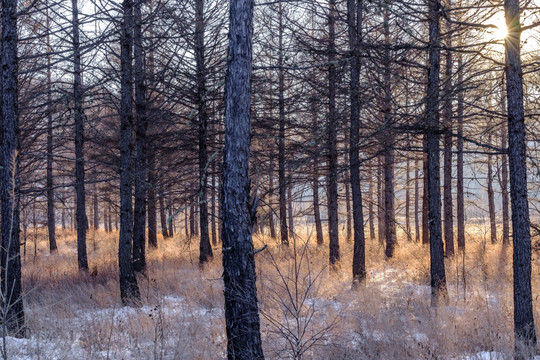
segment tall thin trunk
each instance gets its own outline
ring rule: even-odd
[[[49,247],[50,253],[57,251],[56,236],[55,237],[56,224],[55,217],[53,171],[53,118],[52,95],[52,75],[51,56],[50,37],[49,33],[51,29],[50,28],[49,8],[46,2],[46,23],[47,33],[46,37],[47,49],[47,146],[46,184],[47,190],[47,222],[49,242]]]
[[[444,254],[441,223],[441,202],[440,179],[439,136],[439,87],[440,65],[440,19],[441,5],[438,0],[429,0],[429,13],[428,17],[429,25],[429,65],[426,110],[427,140],[427,157],[428,171],[426,175],[428,179],[429,209],[428,214],[430,241],[431,295],[431,304],[436,306],[447,298],[446,280],[444,262]]]
[[[384,190],[383,171],[383,167],[380,155],[377,158],[377,201],[378,199],[377,208],[378,238],[379,244],[383,245],[384,243],[385,226],[384,219]]]
[[[410,161],[409,157],[407,157],[406,162],[406,173],[405,196],[405,228],[407,239],[408,241],[412,241],[411,229],[410,218],[410,167]]]
[[[204,7],[205,0],[196,0],[195,5],[195,55],[197,74],[197,85],[198,125],[198,141],[199,151],[198,153],[199,161],[199,219],[200,231],[199,264],[202,265],[211,259],[213,255],[209,237],[208,220],[207,191],[208,176],[207,173],[208,162],[207,143],[208,121],[206,80],[207,72],[205,64],[205,47],[204,36],[205,30]]]
[[[210,213],[211,221],[211,237],[212,245],[215,246],[217,245],[216,219],[216,200],[217,202],[216,195],[216,161],[212,159],[212,165],[211,169],[212,173],[211,192],[210,197],[211,195],[211,215]]]
[[[93,228],[97,230],[98,228],[99,230],[99,207],[97,189],[94,189],[93,200]]]
[[[289,238],[294,236],[294,227],[293,208],[292,187],[292,180],[291,178],[288,182],[287,187],[287,202],[288,220],[288,224]]]
[[[278,93],[279,123],[278,146],[278,176],[280,220],[280,232],[281,242],[284,246],[289,244],[289,233],[287,227],[286,179],[285,166],[285,133],[286,127],[285,120],[285,108],[284,91],[285,91],[283,62],[284,58],[283,43],[283,33],[284,29],[283,24],[283,9],[281,1],[279,1],[279,14],[278,43],[279,48],[278,61],[278,78],[279,84]]]
[[[420,242],[420,231],[419,210],[420,206],[419,205],[419,197],[420,193],[419,186],[419,163],[418,158],[415,158],[415,190],[414,211],[415,233],[415,242]]]
[[[168,204],[168,218],[167,222],[168,226],[168,233],[169,237],[173,237],[174,235],[174,223],[173,218],[174,212],[173,203],[171,199],[169,199]]]
[[[507,245],[510,243],[509,208],[508,178],[509,177],[508,170],[508,157],[507,148],[508,144],[507,137],[507,127],[503,125],[501,128],[501,148],[503,151],[501,155],[500,178],[500,182],[502,202],[502,216],[503,220],[502,239],[503,244]],[[506,99],[503,95],[501,101],[503,109],[503,113],[506,113]]]
[[[17,0],[2,0],[2,14],[1,71],[2,75],[1,88],[1,116],[3,129],[1,167],[0,171],[2,183],[1,190],[1,224],[2,246],[0,252],[1,260],[1,287],[2,299],[1,303],[2,311],[2,330],[6,331],[5,335],[23,337],[25,330],[25,320],[23,306],[21,279],[20,239],[20,193],[19,170],[19,124],[17,72],[18,68],[17,45],[18,41],[17,30]]]
[[[344,182],[345,194],[346,216],[346,239],[349,243],[352,239],[352,217],[351,204],[350,183],[349,179],[345,179]],[[348,159],[348,155],[345,163],[349,163]]]
[[[190,235],[188,236],[192,237],[196,235],[195,216],[195,211],[196,205],[193,203],[192,203],[189,208],[189,231]]]
[[[385,256],[389,258],[393,257],[397,240],[396,233],[396,227],[394,187],[394,163],[395,159],[394,150],[394,142],[393,121],[391,113],[392,109],[391,74],[390,43],[390,26],[389,22],[390,4],[388,0],[385,2],[384,15],[384,30],[385,44],[383,62],[384,69],[383,76],[384,104],[383,110],[384,112],[384,127],[385,127],[383,144],[384,144],[384,211],[385,233],[386,246],[385,251]]]
[[[253,244],[251,234],[255,209],[250,205],[249,152],[251,131],[250,126],[251,71],[252,67],[253,0],[240,0],[230,2],[230,15],[228,59],[227,64],[225,110],[226,118],[225,141],[223,165],[222,210],[223,268],[226,329],[228,342],[227,347],[227,359],[263,359],[255,280],[255,266]]]
[[[157,248],[157,208],[156,189],[155,166],[155,150],[150,146],[148,156],[148,168],[147,181],[148,185],[147,198],[148,226],[148,243],[149,247],[153,248]]]
[[[457,96],[457,118],[458,122],[457,137],[457,167],[456,190],[457,229],[457,239],[458,249],[461,251],[465,251],[465,215],[464,192],[464,165],[463,152],[464,148],[463,133],[464,107],[464,96],[463,89],[460,89]],[[463,85],[463,61],[462,54],[459,52],[457,61],[458,71],[458,83],[461,88]]]
[[[494,191],[493,186],[493,178],[492,159],[492,155],[488,153],[487,168],[487,185],[488,205],[488,209],[490,221],[490,235],[491,243],[494,244],[497,242],[497,237],[495,211]],[[492,146],[492,137],[491,132],[488,136],[488,145]]]
[[[362,199],[360,177],[360,164],[358,144],[359,144],[360,118],[360,103],[359,99],[360,91],[361,47],[362,43],[363,7],[363,1],[347,0],[347,12],[349,47],[351,53],[350,68],[350,85],[349,83],[351,109],[350,118],[349,151],[350,181],[352,193],[353,221],[354,231],[353,264],[352,268],[353,280],[353,284],[364,281],[366,276],[365,253],[365,238]]]
[[[512,210],[513,248],[514,318],[514,325],[516,358],[525,358],[525,354],[520,355],[523,345],[530,347],[532,352],[536,353],[536,346],[537,342],[533,312],[531,281],[531,246],[527,183],[526,149],[525,136],[526,132],[524,118],[522,66],[521,67],[520,42],[521,29],[520,18],[520,0],[505,0],[504,6],[508,35],[505,39],[506,59],[506,82],[508,117],[508,147],[510,175],[510,190]]]
[[[430,240],[428,216],[429,208],[428,178],[429,180],[428,173],[427,140],[427,135],[425,135],[423,141],[423,185],[422,208],[422,244],[426,245],[429,244]]]
[[[74,55],[74,83],[73,81],[75,140],[75,154],[76,160],[75,167],[76,209],[77,241],[77,249],[78,267],[80,271],[88,271],[88,265],[86,243],[87,220],[85,202],[85,171],[84,148],[84,116],[82,102],[83,102],[81,60],[81,54],[79,36],[78,0],[72,0],[72,25],[73,37],[72,42]]]
[[[446,256],[452,256],[454,253],[454,235],[453,214],[452,191],[452,119],[453,111],[452,104],[453,100],[452,91],[452,82],[453,62],[451,49],[452,47],[452,25],[450,21],[446,21],[446,31],[447,35],[446,42],[447,49],[445,52],[445,73],[443,113],[444,136],[443,140],[444,144],[443,169],[444,177],[444,192],[443,196],[444,220],[444,239]],[[448,6],[451,6],[451,0],[448,0]]]
[[[147,184],[146,184],[148,168],[147,161],[148,154],[147,133],[149,122],[147,111],[147,92],[145,70],[145,57],[143,49],[142,16],[142,1],[135,1],[133,10],[134,18],[133,44],[134,60],[135,111],[135,164],[134,187],[134,211],[133,234],[133,254],[132,258],[133,268],[134,272],[144,272],[146,267],[146,208]]]
[[[108,222],[109,232],[111,232],[113,231],[112,226],[112,209],[110,201],[108,204]]]
[[[169,237],[167,226],[166,212],[164,200],[164,195],[162,192],[159,197],[159,205],[161,229],[162,235],[164,239]],[[190,206],[190,210],[192,211],[192,206]]]
[[[329,0],[328,27],[329,27],[328,48],[328,61],[329,65],[328,74],[328,94],[329,98],[328,107],[328,120],[327,124],[328,144],[328,168],[327,185],[328,189],[327,193],[328,201],[329,253],[329,261],[330,265],[334,265],[340,258],[339,248],[338,189],[337,183],[338,179],[338,163],[337,140],[337,122],[336,99],[337,81],[336,66],[334,63],[336,59],[336,37],[335,30],[336,0]]]
[[[270,156],[270,162],[269,167],[270,165],[269,174],[269,203],[271,206],[273,205],[274,197],[274,157],[273,152]],[[272,206],[269,213],[269,219],[270,235],[272,239],[276,239],[276,230],[273,211],[273,207]]]
[[[140,292],[132,265],[133,218],[133,166],[131,157],[133,152],[132,134],[133,128],[132,97],[133,88],[132,77],[133,73],[132,58],[133,18],[133,0],[124,0],[122,4],[123,16],[120,41],[121,49],[121,94],[120,117],[121,122],[120,133],[120,227],[118,256],[119,256],[120,289],[122,304],[127,305],[137,305],[140,301]]]
[[[368,175],[369,187],[368,191],[369,195],[368,204],[368,212],[369,226],[370,240],[373,240],[372,241],[376,239],[374,219],[375,218],[374,211],[374,201],[375,201],[373,196],[375,191],[373,183],[374,183],[373,175],[372,170],[371,171],[372,167],[373,166],[369,165],[370,170],[368,170]]]

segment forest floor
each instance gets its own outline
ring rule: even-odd
[[[433,309],[430,305],[429,270],[429,247],[400,238],[394,259],[385,259],[382,246],[376,241],[367,241],[367,282],[355,291],[351,289],[351,273],[352,244],[345,239],[341,241],[341,263],[338,272],[329,271],[327,245],[319,247],[308,241],[312,234],[306,232],[297,234],[295,243],[288,249],[279,246],[276,240],[264,235],[255,235],[255,248],[269,247],[257,254],[257,279],[263,343],[267,359],[446,359],[511,359],[513,350],[511,248],[487,243],[484,231],[470,228],[466,253],[446,259],[449,304]],[[117,234],[90,230],[88,237],[90,273],[79,273],[77,269],[75,232],[65,231],[58,233],[59,252],[48,254],[45,230],[29,231],[23,263],[23,278],[25,310],[29,333],[26,339],[6,338],[8,359],[142,359],[222,359],[226,357],[220,249],[216,246],[214,260],[202,269],[198,268],[198,239],[187,240],[182,236],[159,240],[159,249],[149,250],[147,275],[138,277],[143,301],[141,308],[122,307],[119,294],[117,263]],[[540,291],[540,257],[533,253],[533,293]],[[536,324],[540,318],[540,303],[534,295]]]

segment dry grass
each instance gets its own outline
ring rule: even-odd
[[[356,291],[351,290],[350,276],[352,244],[342,241],[340,271],[329,271],[327,246],[319,248],[309,242],[312,229],[305,228],[296,238],[296,248],[285,249],[268,236],[256,235],[255,243],[258,249],[265,243],[269,247],[256,255],[263,339],[266,358],[347,359],[386,359],[457,358],[485,351],[497,352],[499,358],[510,358],[513,350],[511,272],[511,248],[487,244],[481,229],[470,228],[465,257],[458,256],[445,260],[450,297],[448,305],[435,310],[429,306],[429,248],[402,239],[393,259],[384,259],[382,245],[368,242],[367,257],[368,277],[366,284]],[[32,339],[19,341],[11,338],[11,354],[14,359],[219,359],[225,358],[226,341],[224,328],[220,254],[218,248],[213,261],[201,271],[197,263],[198,247],[195,238],[189,243],[183,238],[159,239],[159,248],[148,252],[148,275],[138,277],[144,304],[140,309],[122,308],[119,299],[117,263],[117,233],[90,232],[88,237],[89,275],[77,271],[75,234],[69,231],[59,234],[59,253],[48,255],[45,232],[37,231],[28,241],[27,253],[23,263],[26,315]],[[535,256],[533,262],[533,290],[539,289],[540,260]]]

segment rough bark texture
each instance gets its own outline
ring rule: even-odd
[[[204,7],[204,0],[196,0],[195,5],[195,51],[197,86],[198,126],[198,135],[199,179],[199,215],[200,235],[199,258],[199,264],[202,265],[211,259],[213,255],[209,237],[208,218],[207,193],[208,176],[207,173],[208,163],[207,142],[208,124],[206,77],[204,32],[205,32]]]
[[[377,183],[377,215],[378,231],[377,235],[379,243],[384,246],[385,223],[384,210],[384,194],[383,167],[380,155],[377,158],[377,179],[376,177]]]
[[[124,305],[137,305],[140,301],[139,289],[132,265],[132,252],[133,230],[132,186],[133,168],[131,156],[133,152],[132,133],[133,129],[132,96],[133,89],[132,76],[133,69],[132,62],[133,16],[133,0],[124,0],[122,4],[123,18],[121,32],[121,72],[120,139],[120,215],[119,256],[120,284],[121,300]]]
[[[358,283],[364,281],[366,276],[365,253],[365,240],[363,210],[360,176],[360,164],[358,144],[359,144],[360,126],[360,112],[359,89],[360,82],[362,31],[363,13],[363,4],[354,0],[347,0],[347,7],[348,32],[349,40],[349,51],[351,52],[350,69],[350,102],[351,106],[350,119],[349,150],[350,179],[352,195],[354,238],[352,274],[353,274],[353,283]]]
[[[253,12],[254,0],[230,0],[230,22],[225,105],[226,109],[225,128],[225,142],[223,166],[222,208],[222,228],[224,280],[225,312],[227,340],[227,359],[264,359],[261,342],[255,274],[254,252],[251,234],[255,209],[250,199],[249,159],[251,130],[250,121],[252,56]]]
[[[278,43],[279,47],[278,62],[278,78],[279,83],[278,94],[279,122],[278,147],[278,175],[279,197],[280,231],[281,243],[288,246],[289,242],[289,233],[287,227],[287,214],[286,191],[285,155],[285,104],[284,95],[285,87],[284,82],[283,55],[283,11],[281,2],[279,2],[279,24]]]
[[[368,165],[369,168],[368,173],[369,189],[368,208],[369,228],[370,240],[375,240],[376,238],[374,219],[375,218],[373,209],[374,205],[374,201],[373,194],[374,196],[373,175],[371,169],[374,168],[370,165]]]
[[[418,159],[415,159],[415,202],[414,200],[415,206],[414,214],[415,230],[415,242],[420,242],[420,230],[419,209],[420,208],[419,201],[420,194],[419,185],[419,163]]]
[[[492,154],[488,154],[487,167],[487,185],[488,205],[488,209],[490,221],[490,235],[491,243],[494,244],[497,242],[496,219],[494,195],[493,182]],[[488,145],[492,146],[492,137],[491,132],[488,136]]]
[[[47,49],[47,145],[46,143],[47,151],[46,180],[47,194],[47,222],[49,242],[49,247],[50,253],[57,251],[56,236],[55,232],[56,228],[54,200],[53,163],[53,119],[52,96],[52,82],[51,77],[52,73],[51,60],[51,56],[50,37],[48,32],[46,37]],[[46,11],[46,28],[50,31],[50,26],[49,11],[47,6]]]
[[[508,176],[508,157],[507,148],[508,144],[507,137],[507,127],[505,123],[501,128],[501,149],[503,149],[503,153],[501,155],[500,178],[500,182],[502,203],[502,218],[503,222],[502,235],[502,240],[503,244],[508,245],[510,242],[509,209]],[[504,95],[501,100],[503,113],[506,113],[506,100]]]
[[[425,135],[423,141],[423,146],[424,150],[423,157],[423,183],[422,206],[422,244],[426,245],[429,244],[429,228],[428,215],[429,205],[428,182],[428,168],[427,145],[427,135]]]
[[[1,260],[1,276],[2,310],[1,314],[2,330],[6,330],[6,335],[24,337],[25,320],[23,308],[21,276],[20,239],[20,192],[20,186],[18,170],[19,132],[18,90],[17,74],[18,68],[17,45],[18,41],[17,32],[17,18],[15,14],[17,10],[17,0],[2,0],[1,86],[1,113],[3,132],[2,142],[1,173],[1,223],[2,247],[0,251]]]
[[[465,217],[464,194],[464,168],[463,151],[464,147],[463,134],[464,106],[464,96],[463,90],[458,92],[457,101],[457,117],[458,121],[457,148],[457,169],[456,188],[457,234],[457,240],[458,248],[461,252],[465,250]],[[462,70],[463,62],[462,55],[458,53],[458,84],[463,84],[463,68]]]
[[[133,270],[136,272],[144,272],[146,267],[146,216],[147,174],[148,170],[147,161],[148,148],[147,139],[147,133],[149,122],[147,114],[147,90],[145,82],[145,73],[143,45],[142,22],[142,1],[136,1],[133,8],[134,20],[133,42],[134,60],[135,104],[135,114],[136,118],[135,133],[135,153],[134,195],[133,246]]]
[[[328,131],[328,171],[327,182],[328,212],[329,244],[329,261],[330,265],[334,265],[340,258],[339,246],[338,215],[338,163],[337,140],[337,123],[336,100],[336,88],[337,78],[335,61],[336,57],[335,32],[335,19],[336,5],[335,0],[329,0],[328,25],[329,29],[328,60],[329,64],[328,77],[328,93],[329,99],[327,133]]]
[[[452,256],[454,253],[454,231],[453,214],[452,191],[452,115],[453,111],[452,104],[452,64],[453,64],[451,48],[452,48],[452,30],[451,21],[446,21],[446,32],[447,34],[446,45],[448,49],[445,52],[445,69],[443,122],[444,128],[444,155],[443,160],[444,186],[443,204],[444,212],[444,234],[445,252],[446,256]],[[451,6],[451,1],[449,1],[449,6]]]
[[[405,197],[405,229],[408,242],[412,240],[411,230],[410,215],[410,160],[408,157],[406,160],[406,181],[405,188],[406,192]]]
[[[520,6],[518,0],[505,0],[505,13],[508,35],[505,39],[506,57],[506,82],[508,117],[508,151],[510,174],[510,191],[512,211],[513,247],[514,329],[515,336],[516,358],[523,358],[517,353],[523,345],[528,346],[536,353],[536,336],[533,313],[531,282],[531,249],[530,226],[528,200],[525,133],[522,74],[520,50],[520,37],[521,33],[520,16]]]
[[[270,156],[269,182],[269,205],[273,206],[274,196],[274,161],[273,146],[272,149],[272,153]],[[276,237],[276,230],[274,218],[273,208],[272,206],[269,213],[269,219],[270,237],[275,240]]]
[[[287,189],[287,203],[288,221],[288,225],[289,237],[293,237],[294,235],[294,222],[293,211],[292,184],[292,180],[291,178],[288,182]]]
[[[430,247],[431,289],[431,304],[436,307],[447,295],[441,223],[440,165],[439,150],[439,87],[440,65],[440,31],[439,27],[441,6],[438,0],[429,0],[429,27],[429,63],[426,108],[427,146],[427,157],[428,171],[426,175],[428,179],[429,207],[428,215],[429,221]]]
[[[166,213],[164,198],[164,194],[162,192],[159,196],[159,205],[161,229],[162,234],[163,238],[168,238],[169,236],[167,228]],[[190,210],[192,214],[193,212],[193,206],[190,206]],[[191,216],[191,219],[193,219],[193,216]]]
[[[84,148],[84,116],[82,103],[83,99],[81,69],[81,55],[79,34],[78,4],[77,0],[72,0],[72,25],[73,37],[72,42],[74,54],[74,81],[73,86],[74,108],[75,155],[76,159],[75,168],[76,210],[77,242],[77,248],[78,268],[83,271],[87,271],[88,269],[86,242],[87,221],[85,201],[85,171]]]

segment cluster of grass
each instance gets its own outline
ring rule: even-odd
[[[513,350],[511,248],[487,243],[484,236],[469,236],[466,251],[445,260],[449,295],[448,305],[435,309],[430,306],[429,269],[429,248],[400,238],[394,259],[384,259],[384,247],[377,242],[367,241],[367,281],[357,290],[351,290],[352,243],[342,240],[341,245],[341,261],[337,270],[328,269],[328,246],[318,247],[312,240],[311,229],[306,228],[294,237],[295,241],[288,249],[267,235],[257,234],[254,238],[256,248],[268,247],[256,255],[263,344],[267,358],[344,359],[400,359],[437,358],[458,359],[487,350],[502,358],[510,358]],[[181,236],[159,240],[159,249],[149,249],[147,275],[138,277],[143,301],[141,309],[121,308],[117,264],[117,234],[91,230],[88,235],[89,273],[80,273],[77,268],[76,234],[65,230],[58,235],[59,252],[49,255],[45,231],[33,231],[34,241],[30,241],[23,263],[23,279],[26,315],[31,338],[22,342],[11,338],[10,356],[14,359],[220,359],[225,357],[226,343],[224,323],[220,252],[216,247],[214,260],[201,270],[198,265],[198,239],[187,240]],[[538,288],[540,261],[535,255],[533,263],[533,290]]]

